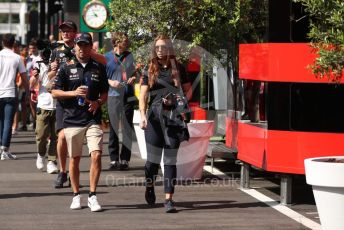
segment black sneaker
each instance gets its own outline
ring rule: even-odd
[[[154,187],[146,187],[145,196],[145,198],[146,202],[150,205],[154,205],[156,200],[155,192],[154,191]]]
[[[174,205],[174,201],[171,199],[166,199],[164,205],[166,214],[167,213],[173,213],[177,212],[177,211]]]
[[[111,162],[109,166],[108,170],[112,171],[120,169],[119,168],[119,162],[117,161],[113,162]]]
[[[66,181],[67,183],[67,173],[61,172],[58,175],[56,181],[55,179],[55,183],[54,187],[57,189],[58,188],[63,188],[63,185]]]
[[[126,160],[122,160],[119,167],[121,171],[122,170],[128,170],[129,168],[129,162]]]

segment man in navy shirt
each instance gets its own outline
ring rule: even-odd
[[[99,125],[101,122],[101,104],[106,101],[107,97],[108,86],[105,69],[104,65],[91,59],[92,41],[92,36],[88,33],[81,33],[76,36],[75,41],[75,49],[76,59],[69,61],[62,65],[58,71],[54,90],[52,90],[53,97],[64,100],[63,126],[70,160],[69,169],[74,197],[70,209],[81,209],[81,198],[79,190],[79,165],[82,152],[83,139],[86,137],[90,156],[91,156],[90,177],[90,191],[88,199],[88,205],[92,211],[99,211],[102,209],[97,200],[96,193],[96,189],[101,171],[101,158],[103,139],[103,132]],[[79,103],[79,100],[85,100],[84,104]]]
[[[49,70],[48,75],[51,80],[56,77],[57,71],[62,64],[68,61],[75,59],[74,48],[75,45],[74,40],[77,33],[77,25],[73,21],[67,20],[60,24],[59,28],[63,43],[57,42],[58,46],[52,52],[49,62]],[[56,132],[58,135],[57,150],[60,167],[60,172],[57,177],[54,183],[54,188],[63,188],[64,183],[68,181],[67,174],[66,166],[67,154],[67,146],[63,129],[63,100],[57,100],[56,109]],[[93,51],[92,50],[91,55],[92,59],[105,65],[106,64],[106,60],[104,56]]]

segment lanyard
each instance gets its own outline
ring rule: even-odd
[[[116,55],[115,53],[113,54],[114,56],[115,63],[119,64],[121,68],[121,73],[122,81],[127,81],[127,75],[125,66],[124,62],[125,63],[126,58],[125,56],[121,62],[120,60]]]

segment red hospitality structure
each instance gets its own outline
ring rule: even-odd
[[[301,175],[305,174],[304,159],[314,157],[343,155],[344,143],[344,108],[341,104],[341,100],[344,96],[344,87],[343,82],[337,83],[330,82],[327,78],[319,79],[314,76],[308,66],[315,61],[316,55],[307,42],[308,20],[306,16],[296,14],[302,12],[302,6],[288,0],[278,1],[269,0],[267,38],[265,43],[241,44],[239,50],[239,81],[244,81],[244,89],[235,91],[234,98],[243,98],[244,104],[241,109],[237,104],[233,110],[229,109],[226,121],[226,145],[238,153],[237,158],[242,162],[241,179],[241,185],[244,189],[249,187],[249,170],[251,166],[267,171],[279,174],[281,179],[281,204],[291,203],[292,181],[293,175],[297,174]],[[292,20],[297,16],[305,21],[301,26],[297,24],[298,20]]]

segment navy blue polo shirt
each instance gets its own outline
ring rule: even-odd
[[[93,101],[99,99],[100,94],[108,92],[108,84],[106,74],[105,66],[91,59],[84,68],[76,59],[70,62],[65,63],[59,68],[55,82],[55,89],[59,89],[65,91],[71,91],[76,90],[79,86],[84,85],[88,85],[88,91],[87,98]],[[101,124],[101,109],[99,108],[94,115],[88,111],[89,107],[87,103],[85,106],[79,106],[77,97],[70,98],[64,99],[64,105],[63,126],[64,128],[68,127],[83,126],[81,127],[91,124]]]
[[[52,51],[49,61],[49,63],[53,62],[56,60],[60,61],[58,62],[61,63],[65,63],[70,60],[75,59],[75,55],[73,51],[73,48],[69,47],[64,44],[60,44],[59,46]]]
[[[72,47],[68,47],[67,45],[63,43],[64,44],[59,44],[59,46],[52,50],[52,52],[49,60],[49,64],[57,59],[61,66],[64,62],[65,63],[70,60],[75,60],[76,58]],[[57,109],[63,107],[63,99],[58,99],[56,105]],[[50,70],[50,64],[49,66],[49,72]]]

